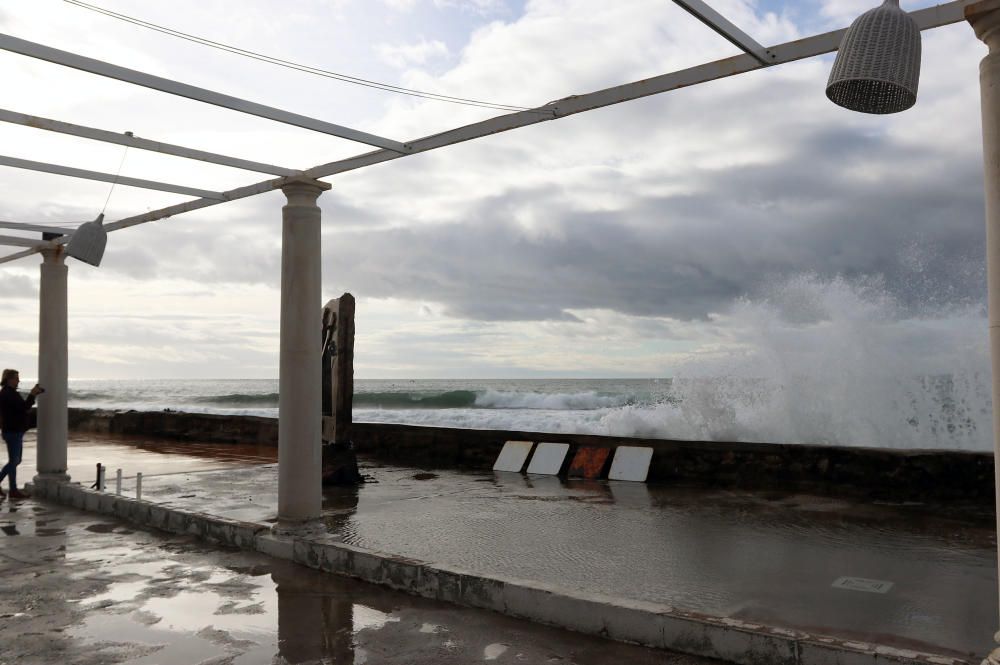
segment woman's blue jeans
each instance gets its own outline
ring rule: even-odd
[[[5,477],[9,476],[10,480],[10,487],[12,490],[17,489],[16,476],[16,467],[21,461],[22,456],[24,432],[4,432],[2,435],[7,447],[9,461],[0,471],[0,484]]]

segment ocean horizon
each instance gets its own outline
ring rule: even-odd
[[[354,421],[486,429],[499,429],[695,440],[763,442],[908,449],[991,450],[991,400],[987,376],[958,374],[884,379],[877,385],[839,386],[828,379],[820,381],[801,377],[783,380],[727,377],[618,379],[356,379],[353,409]],[[172,410],[185,412],[278,417],[278,381],[274,379],[70,379],[69,407],[150,411]]]

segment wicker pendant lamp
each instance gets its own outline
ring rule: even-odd
[[[837,105],[859,112],[877,114],[896,113],[910,108],[916,102],[921,54],[920,31],[914,20],[898,6],[898,0],[885,0],[881,6],[866,12],[855,20],[845,34],[832,69],[826,90],[827,97]]]
[[[66,248],[66,254],[93,266],[99,266],[105,250],[107,241],[107,232],[103,225],[104,214],[102,213],[93,221],[80,225],[72,235]]]

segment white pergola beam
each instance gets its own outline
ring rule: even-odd
[[[31,57],[183,97],[319,132],[405,154],[411,151],[408,146],[392,140],[302,115],[149,74],[39,44],[0,33],[0,49]]]
[[[18,259],[33,255],[38,253],[40,249],[32,248],[11,254],[0,258],[0,263],[6,263],[14,261]]]
[[[603,107],[759,69],[764,67],[755,57],[743,54],[667,74],[578,96],[571,96],[531,110],[505,115],[453,129],[410,142],[410,154],[425,152],[450,145]],[[774,56],[774,64],[781,64],[836,51],[846,32],[846,28],[769,47]],[[379,150],[317,166],[303,172],[302,176],[317,179],[366,167],[406,156],[391,150]],[[955,0],[948,3],[909,13],[922,31],[964,21],[964,9],[977,0]],[[104,225],[108,232],[154,221],[218,204],[221,199],[201,198],[123,219]],[[288,182],[288,178],[278,178],[223,192],[224,200],[236,200],[279,189]],[[0,265],[38,252],[31,249],[0,257]],[[64,237],[52,241],[59,244],[65,243],[68,239]]]
[[[48,241],[44,241],[21,237],[13,236],[0,235],[0,245],[6,245],[41,248],[41,247],[50,245]]]
[[[0,228],[20,230],[34,232],[64,234],[72,234],[75,229],[37,224],[33,224],[7,221],[0,221]]]
[[[504,115],[411,141],[414,154],[466,141],[587,111],[695,85],[763,68],[763,64],[753,56],[743,54],[639,81],[615,86],[591,93],[571,96],[532,110]],[[782,64],[837,51],[847,29],[846,28],[776,45],[768,48],[771,65]],[[915,11],[910,14],[922,31],[964,21],[964,7],[973,4],[977,0],[956,0],[946,4]],[[314,178],[322,178],[392,160],[402,156],[388,151],[380,150],[314,167],[306,171],[305,175]]]
[[[41,162],[0,155],[0,166],[6,166],[92,180],[115,183],[122,185],[162,191],[216,200],[220,202],[228,200],[223,193],[160,182],[127,177]]]
[[[130,134],[118,133],[20,113],[0,108],[0,121],[95,140],[196,160],[252,171],[284,176],[296,174],[299,170],[286,168],[170,144],[136,137]]]
[[[702,0],[674,0],[674,2],[697,18],[710,28],[752,57],[763,65],[771,65],[774,59],[767,49]]]

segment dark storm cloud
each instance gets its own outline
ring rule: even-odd
[[[983,267],[984,234],[981,171],[976,155],[899,146],[883,136],[861,136],[846,131],[817,133],[797,138],[794,153],[774,165],[707,170],[699,173],[697,191],[683,196],[634,199],[631,207],[611,213],[573,212],[559,199],[561,192],[535,188],[517,189],[481,202],[462,221],[429,227],[372,229],[341,232],[324,254],[327,284],[367,296],[404,298],[442,302],[452,315],[484,320],[573,320],[567,309],[606,308],[629,314],[701,320],[741,296],[759,294],[777,280],[808,272],[824,277],[881,277],[892,294],[906,307],[983,301],[985,290]],[[541,221],[535,227],[516,222],[521,212]],[[612,186],[629,188],[623,179]]]

